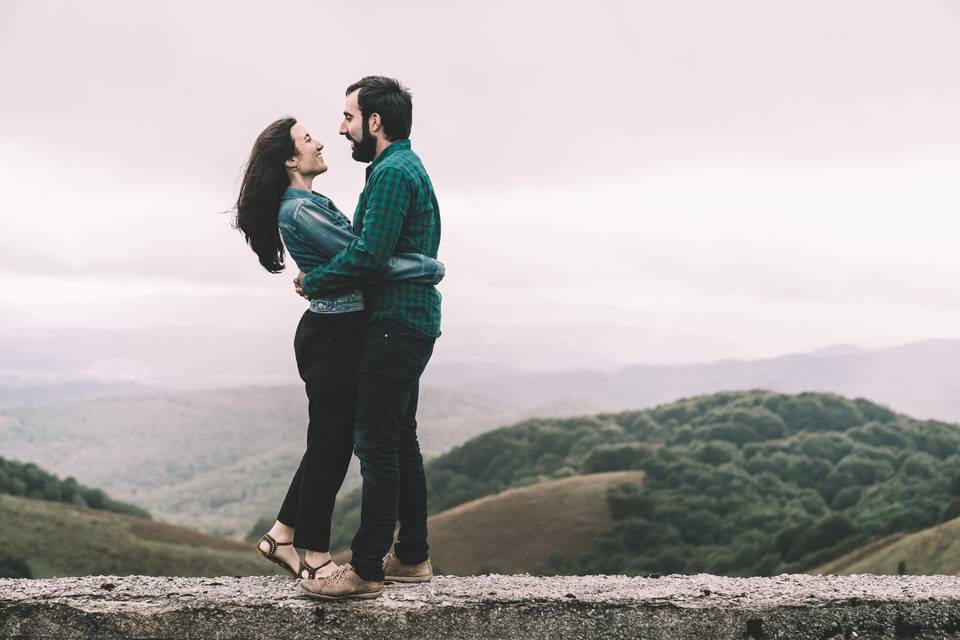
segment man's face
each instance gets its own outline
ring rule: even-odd
[[[290,130],[291,137],[295,144],[296,154],[288,161],[288,165],[299,166],[299,173],[308,176],[315,176],[327,171],[327,166],[321,154],[323,146],[319,141],[315,141],[303,125],[298,122]]]
[[[345,119],[341,122],[339,133],[347,138],[351,142],[352,158],[360,162],[371,162],[376,154],[376,139],[370,132],[367,124],[361,113],[358,101],[359,89],[347,95],[343,113]]]

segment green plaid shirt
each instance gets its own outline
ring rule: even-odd
[[[432,183],[419,158],[412,150],[410,140],[401,140],[390,144],[366,169],[366,182],[354,215],[354,225],[358,238],[324,265],[313,270],[303,278],[304,291],[311,297],[340,290],[372,278],[383,271],[389,258],[396,252],[420,253],[432,258],[437,258],[441,227],[439,207]],[[393,281],[364,285],[368,321],[379,318],[394,319],[430,337],[439,337],[441,296],[434,285],[409,281]]]

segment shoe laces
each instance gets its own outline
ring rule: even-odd
[[[335,571],[326,578],[334,582],[338,581],[344,577],[347,572],[350,566],[349,564],[345,564],[337,567]]]
[[[392,552],[388,552],[384,557],[382,563],[382,567],[385,569],[389,561],[393,556],[394,558],[394,553]]]

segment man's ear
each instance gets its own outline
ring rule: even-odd
[[[372,113],[368,119],[368,128],[371,133],[376,132],[380,130],[382,125],[379,113]]]

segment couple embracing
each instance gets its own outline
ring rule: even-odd
[[[308,595],[325,599],[375,598],[382,594],[384,581],[425,582],[433,578],[427,543],[427,488],[416,428],[419,381],[440,333],[440,295],[435,286],[444,277],[444,265],[436,260],[440,236],[439,206],[429,176],[411,146],[412,102],[410,92],[395,79],[370,75],[348,87],[340,134],[350,141],[354,160],[368,164],[365,183],[351,223],[330,199],[313,190],[314,179],[327,170],[320,143],[294,118],[279,119],[258,136],[247,164],[236,207],[236,223],[264,268],[275,274],[284,269],[284,246],[301,271],[294,282],[295,291],[310,301],[293,338],[297,365],[307,390],[309,420],[306,449],[272,528],[259,540],[257,551],[299,579],[299,588]],[[353,539],[351,563],[337,566],[330,554],[331,516],[353,452],[358,456],[363,482],[361,524]],[[400,526],[395,546],[393,534],[398,521]],[[305,550],[303,558],[294,547]]]

